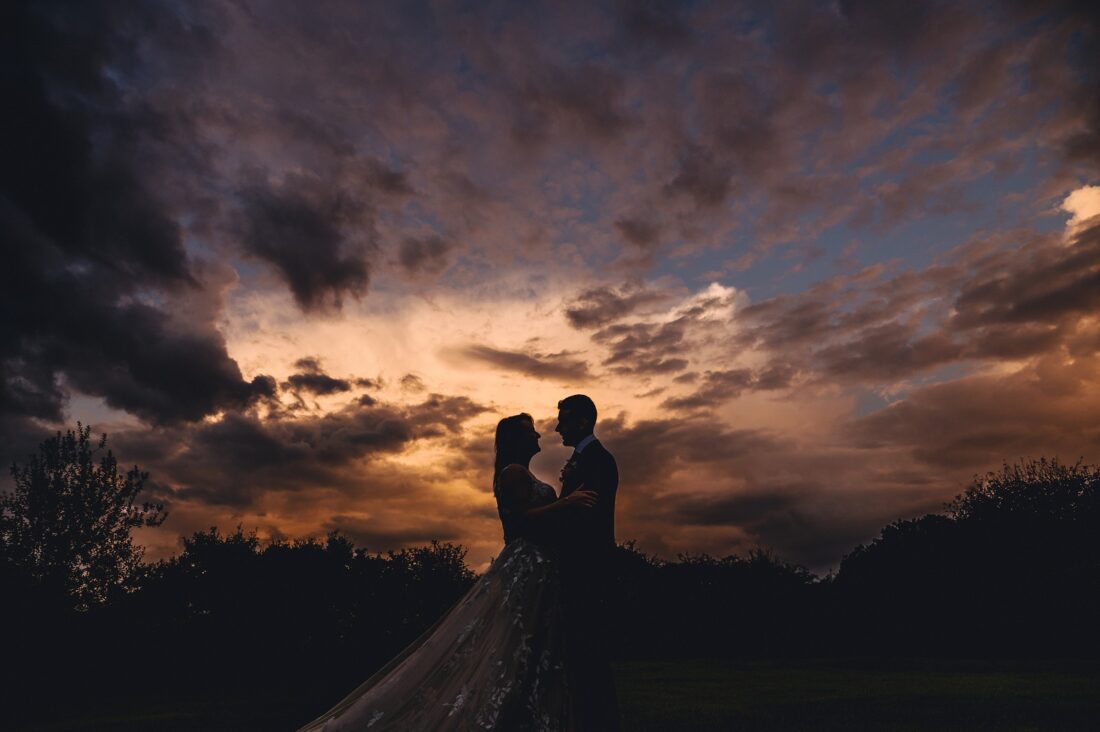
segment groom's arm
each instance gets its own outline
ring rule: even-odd
[[[593,513],[600,515],[613,510],[614,500],[618,485],[618,473],[616,461],[609,452],[603,450],[599,453],[594,472],[594,484],[592,488],[598,495],[597,508]]]

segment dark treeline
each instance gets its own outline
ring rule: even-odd
[[[628,544],[618,547],[614,564],[613,644],[619,658],[727,657],[732,659],[817,657],[1098,658],[1100,649],[1100,469],[1042,460],[1009,467],[977,480],[942,513],[890,524],[875,540],[847,554],[836,573],[820,578],[765,551],[722,558],[694,555],[663,562]],[[355,547],[346,537],[263,544],[245,530],[200,532],[184,540],[182,552],[168,562],[132,566],[124,581],[107,572],[108,582],[95,584],[91,560],[57,570],[12,527],[19,511],[31,511],[35,493],[57,477],[39,465],[41,475],[22,474],[22,492],[5,499],[3,558],[0,567],[4,688],[29,710],[63,693],[68,700],[105,693],[239,694],[251,690],[298,695],[305,715],[350,689],[416,637],[462,596],[475,580],[461,547],[445,543],[381,554]],[[101,473],[131,500],[139,491],[142,474]],[[68,445],[89,476],[88,446]],[[148,516],[158,516],[159,507],[144,507]],[[124,505],[119,516],[134,516]]]
[[[678,562],[662,562],[621,546],[618,557],[617,643],[620,656],[805,657],[929,657],[975,659],[1099,659],[1100,647],[1100,469],[1040,460],[1012,466],[981,478],[946,507],[945,513],[898,521],[884,528],[876,539],[849,552],[835,574],[820,578],[762,551],[744,557],[680,557]]]

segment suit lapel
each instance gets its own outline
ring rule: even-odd
[[[583,451],[567,462],[562,473],[563,478],[562,485],[561,497],[567,496],[583,484],[588,472],[591,458],[600,447],[599,439],[595,439],[586,445]]]
[[[569,459],[563,468],[562,475],[562,489],[561,496],[564,497],[572,493],[582,483],[583,477],[583,473],[584,453],[583,452]]]

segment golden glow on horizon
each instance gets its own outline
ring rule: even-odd
[[[569,392],[586,392],[596,400],[604,420],[621,418],[626,427],[668,417],[663,399],[690,393],[699,384],[675,385],[670,377],[617,374],[601,365],[609,351],[566,321],[563,306],[578,292],[578,283],[545,281],[536,289],[516,280],[460,294],[446,293],[425,297],[376,293],[337,316],[303,318],[293,300],[281,290],[232,292],[223,320],[228,349],[247,377],[269,373],[281,381],[295,371],[294,362],[303,357],[318,357],[325,374],[379,380],[382,386],[308,399],[301,415],[317,416],[338,411],[365,391],[383,402],[401,408],[421,403],[432,393],[464,397],[488,409],[464,422],[460,433],[415,440],[398,453],[369,456],[353,463],[344,486],[258,494],[255,505],[242,509],[221,508],[180,500],[173,505],[175,532],[186,533],[217,523],[223,531],[239,523],[264,538],[322,536],[335,517],[377,539],[365,540],[371,550],[385,549],[423,522],[441,536],[458,540],[468,548],[470,565],[481,570],[502,545],[489,486],[492,430],[499,417],[522,411],[532,413],[543,429],[542,450],[531,466],[544,479],[555,484],[557,468],[568,453],[551,430],[557,400]],[[680,501],[751,493],[761,480],[794,492],[815,510],[841,523],[854,504],[875,512],[877,503],[903,506],[908,499],[917,512],[932,509],[925,491],[911,486],[913,456],[904,448],[870,451],[853,445],[847,430],[865,411],[853,391],[836,382],[805,379],[779,391],[749,391],[713,406],[713,429],[753,432],[781,442],[787,456],[781,462],[747,451],[731,471],[729,461],[700,461],[677,455],[659,476],[644,475],[646,500]],[[730,360],[728,342],[736,335],[732,314],[749,303],[744,293],[713,283],[627,318],[625,322],[670,323],[694,306],[722,303],[709,309],[693,339],[672,355],[689,359],[696,373],[767,366],[769,354],[745,350]],[[633,484],[624,488],[619,538],[643,538],[648,549],[667,552],[685,549],[683,530],[665,520],[653,520],[647,506],[637,504]],[[466,350],[474,345],[532,356],[537,362],[558,357],[587,363],[592,376],[539,378],[487,362]],[[755,539],[745,528],[723,525],[689,527],[693,548],[751,546]],[[1031,358],[975,364],[969,383],[979,385],[990,379],[1026,380],[1038,361]],[[1092,213],[1100,188],[1081,188],[1066,199],[1067,231]],[[924,383],[914,378],[878,388],[882,404],[903,402]],[[154,558],[176,552],[175,537],[146,529],[141,536]],[[827,495],[805,487],[808,475],[836,476]],[[401,383],[406,373],[417,376],[424,388]],[[1095,330],[1096,318],[1085,316],[1078,327]],[[886,504],[882,491],[893,482],[897,490]],[[722,444],[704,444],[721,458]],[[845,478],[853,469],[863,473],[860,479]]]

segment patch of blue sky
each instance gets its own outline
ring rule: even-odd
[[[863,386],[857,386],[852,391],[855,397],[855,403],[852,415],[853,418],[861,418],[877,412],[889,406],[892,402],[880,392]]]
[[[379,213],[380,219],[388,223],[402,224],[408,229],[422,232],[429,231],[440,236],[446,236],[446,227],[433,210],[425,206],[419,199],[410,198],[398,212],[383,210]]]
[[[905,213],[901,220],[891,225],[880,220],[863,230],[849,229],[846,223],[835,228],[843,239],[858,237],[871,243],[868,248],[873,255],[869,263],[900,257],[912,268],[922,268],[931,263],[936,256],[980,233],[1023,227],[1033,227],[1042,231],[1056,230],[1064,222],[1039,215],[1049,205],[1033,199],[1034,192],[1043,181],[1033,153],[1027,153],[1015,171],[1004,175],[985,174],[974,179],[945,184],[928,202],[917,203],[915,210]]]
[[[955,381],[975,373],[977,362],[970,360],[962,360],[948,363],[921,373],[909,379],[909,383],[913,389],[936,384]]]
[[[66,382],[68,394],[64,407],[64,418],[61,423],[70,425],[78,421],[92,429],[93,433],[104,431],[108,428],[141,428],[141,420],[126,412],[109,406],[103,398],[89,395],[82,393]]]
[[[890,390],[876,389],[865,386],[856,386],[851,390],[856,398],[852,418],[858,418],[867,416],[888,407],[892,404],[903,400],[912,392],[921,388],[954,381],[967,376],[974,372],[974,363],[969,361],[961,361],[947,364],[909,378],[901,385],[894,385]]]
[[[221,252],[203,237],[186,234],[182,240],[184,251],[189,259],[210,260],[220,258]],[[190,231],[196,217],[193,213],[188,212],[181,215],[177,220],[181,231],[186,232]]]
[[[456,56],[453,69],[458,89],[469,92],[485,89],[493,84],[494,76],[494,69],[484,67],[473,63],[465,53],[459,52]],[[447,105],[441,105],[445,109]]]
[[[748,268],[731,271],[722,278],[722,284],[733,287],[746,293],[752,301],[756,302],[789,292],[797,292],[800,288],[785,285],[784,276],[792,266],[791,261],[783,259],[777,248],[768,252]],[[735,259],[734,252],[726,251],[724,260]],[[749,251],[747,246],[743,251]]]
[[[598,167],[590,160],[567,158],[559,164],[573,168],[564,174],[560,174],[555,170],[545,175],[540,183],[544,192],[550,194],[550,199],[556,204],[577,211],[577,220],[594,224],[600,222],[606,217],[610,200],[615,190],[614,180],[603,174]],[[572,185],[561,185],[563,181],[568,181]]]
[[[242,285],[239,289],[242,293],[256,289],[256,283],[264,281],[273,271],[272,266],[256,258],[248,257],[239,257],[232,260],[232,266],[239,278]]]
[[[868,265],[898,259],[904,268],[918,271],[926,268],[935,262],[936,257],[961,244],[976,233],[988,229],[983,223],[980,211],[969,210],[938,214],[925,213],[899,223],[888,229],[874,232],[864,232],[860,239],[867,243],[860,249]]]
[[[842,222],[818,233],[815,237],[773,247],[745,270],[729,272],[723,282],[747,291],[754,299],[798,292],[836,274],[837,262],[853,242],[859,245],[845,256],[845,270],[898,259],[900,268],[918,271],[932,265],[938,256],[982,233],[1015,228],[1032,228],[1042,231],[1056,231],[1064,226],[1065,216],[1038,216],[1049,205],[1028,198],[1042,181],[1038,155],[1031,151],[1024,155],[1016,170],[1007,175],[986,175],[961,185],[959,207],[953,210],[937,211],[933,208],[919,211],[892,225],[855,226]],[[724,270],[729,262],[751,250],[755,230],[748,226],[742,234],[734,238],[729,247],[705,252],[693,259],[690,268],[680,264],[676,269],[681,276]]]

